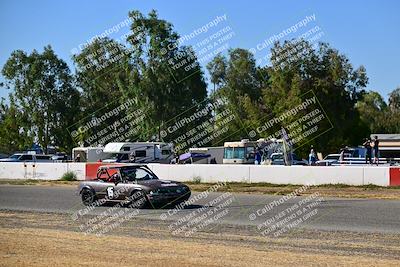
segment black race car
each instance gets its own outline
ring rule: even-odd
[[[182,183],[173,181],[161,180],[145,165],[137,164],[125,164],[127,165],[104,166],[99,167],[96,180],[80,182],[78,190],[84,205],[100,205],[109,202],[119,202],[132,207],[141,208],[147,205],[154,207],[162,205],[177,205],[189,199],[191,192],[189,187]]]

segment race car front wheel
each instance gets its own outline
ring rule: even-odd
[[[143,191],[139,190],[135,191],[134,190],[129,198],[130,201],[129,202],[128,207],[140,209],[146,206],[147,202],[148,202],[146,197]]]
[[[88,205],[92,204],[95,200],[95,195],[92,190],[87,189],[83,189],[81,193],[82,203],[87,206]]]

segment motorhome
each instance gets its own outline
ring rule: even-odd
[[[104,147],[77,147],[72,149],[72,158],[73,160],[77,160],[80,162],[96,162],[101,161],[110,157],[111,155],[103,151]]]
[[[294,161],[290,146],[281,139],[276,139],[274,138],[269,140],[263,139],[259,139],[256,141],[249,141],[247,138],[237,142],[225,142],[224,147],[224,151],[223,164],[255,164],[255,157],[257,150],[261,155],[261,162],[258,164],[273,165],[280,164],[291,165],[293,160]],[[281,155],[281,163],[278,163],[278,156],[276,155]]]
[[[168,143],[160,142],[117,142],[113,143],[108,143],[104,148],[103,152],[107,153],[112,156],[107,159],[103,160],[103,162],[125,162],[148,163],[152,162],[165,163],[169,163],[173,157],[173,145]]]
[[[255,150],[257,146],[257,141],[250,141],[247,139],[240,140],[242,141],[226,142],[224,144],[224,149],[223,164],[254,164],[255,158]]]

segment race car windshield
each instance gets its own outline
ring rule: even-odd
[[[142,180],[149,180],[156,179],[158,178],[151,173],[144,169],[140,168],[132,168],[130,169],[123,169],[121,170],[121,174],[123,178],[129,181]]]

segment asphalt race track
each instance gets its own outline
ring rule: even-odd
[[[376,233],[400,233],[400,201],[394,200],[350,199],[325,198],[318,204],[318,214],[303,222],[299,227],[316,230],[369,232]],[[66,214],[75,214],[78,210],[86,208],[81,203],[75,189],[71,187],[29,186],[0,186],[0,210],[18,211],[51,212]],[[230,211],[217,222],[221,224],[238,225],[257,225],[263,222],[268,218],[276,215],[289,207],[306,197],[296,197],[288,200],[269,211],[267,216],[256,216],[255,220],[250,220],[251,215],[273,201],[277,201],[283,196],[272,196],[241,194],[232,194],[232,201],[226,208]],[[224,193],[209,193],[208,198],[202,198],[189,207],[169,215],[167,209],[144,209],[137,215],[149,221],[172,220],[178,220],[189,213],[196,209],[210,209],[214,207],[207,204]],[[97,207],[91,214],[100,213],[108,207]],[[192,197],[197,195],[200,193],[193,193]]]

